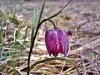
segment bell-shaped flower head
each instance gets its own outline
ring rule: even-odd
[[[65,55],[63,56],[66,56],[68,52],[69,44],[68,37],[66,33],[62,30],[56,29],[52,29],[54,30],[47,30],[45,36],[45,43],[49,54],[51,57],[51,54],[55,56],[55,57],[60,53]]]

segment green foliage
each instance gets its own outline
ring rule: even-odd
[[[34,36],[34,32],[36,21],[36,8],[34,8],[32,21],[32,27],[31,40],[32,40]]]
[[[3,41],[3,37],[2,28],[2,24],[0,27],[0,45],[2,45]]]
[[[17,20],[16,13],[12,14],[9,14],[9,19],[11,22],[12,23],[19,25],[19,21]]]

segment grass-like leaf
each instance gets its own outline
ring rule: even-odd
[[[0,31],[0,45],[2,45],[3,41],[3,37],[2,30],[2,26],[1,24]]]
[[[34,47],[34,43],[38,29],[39,29],[39,27],[38,25],[34,36],[34,25],[33,24],[35,24],[36,20],[36,9],[34,9],[34,14],[32,25],[32,30],[31,39],[30,50],[28,58],[28,68],[27,75],[29,75],[30,69],[30,59],[33,47]],[[39,23],[40,23],[43,11],[45,4],[45,0],[44,0],[40,14],[38,22],[37,26]]]
[[[31,70],[32,69],[37,65],[41,63],[43,63],[53,60],[64,60],[68,62],[73,65],[76,69],[78,73],[78,75],[79,75],[79,71],[76,65],[72,60],[61,57],[55,57],[53,58],[47,58],[36,62],[31,66]]]
[[[32,29],[31,38],[31,42],[32,44],[32,40],[34,36],[34,30],[36,22],[36,8],[34,8],[32,21]]]
[[[19,22],[16,16],[16,12],[15,12],[9,16],[10,21],[15,24],[19,25]]]

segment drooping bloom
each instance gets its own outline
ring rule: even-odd
[[[52,29],[54,30],[47,30],[45,36],[45,41],[48,52],[51,57],[51,54],[55,56],[55,57],[60,53],[65,55],[63,56],[66,56],[68,52],[69,45],[68,38],[67,34],[62,30],[56,29]]]

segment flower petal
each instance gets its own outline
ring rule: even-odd
[[[64,55],[66,56],[68,52],[69,45],[68,36],[67,35],[64,31],[60,30],[58,32],[59,40],[60,40],[63,52]]]
[[[45,40],[46,46],[50,56],[52,53],[55,57],[56,56],[59,54],[59,50],[57,49],[59,44],[58,36],[57,31],[53,30],[48,30],[47,32],[46,30]]]

